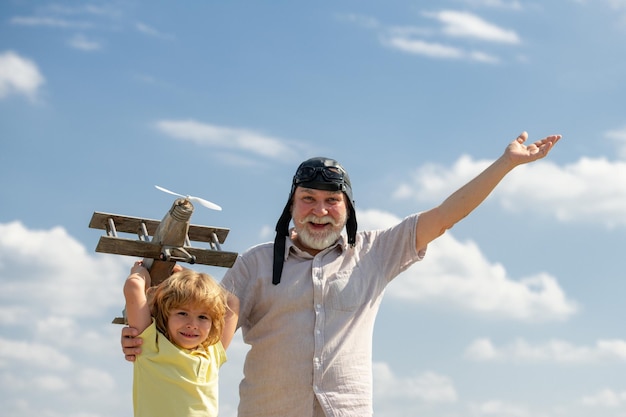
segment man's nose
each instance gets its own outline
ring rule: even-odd
[[[319,216],[324,216],[328,214],[328,208],[326,203],[324,202],[319,202],[315,205],[313,213]]]

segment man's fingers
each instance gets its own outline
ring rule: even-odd
[[[122,337],[125,338],[133,338],[137,336],[138,334],[137,330],[135,328],[129,327],[128,326],[123,328],[122,329]]]
[[[527,132],[525,131],[518,136],[516,140],[521,144],[525,142],[527,140],[528,136]]]
[[[130,349],[139,347],[142,343],[144,341],[140,338],[134,338],[126,337],[122,339],[122,347],[125,349]]]

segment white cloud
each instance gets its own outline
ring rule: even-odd
[[[437,59],[463,60],[489,64],[498,64],[501,60],[496,56],[483,51],[471,51],[455,46],[448,45],[441,43],[428,41],[395,35],[393,36],[381,36],[381,43],[388,48],[415,55],[419,55]]]
[[[340,20],[351,22],[363,27],[370,29],[374,29],[379,28],[380,24],[377,19],[372,17],[354,14],[340,14],[335,17]]]
[[[607,408],[615,408],[619,407],[626,406],[626,391],[618,392],[607,388],[600,391],[596,393],[582,398],[581,403],[586,406],[590,407]]]
[[[464,51],[459,48],[432,42],[428,42],[418,39],[411,39],[404,37],[395,36],[383,40],[383,43],[387,46],[408,53],[427,56],[435,58],[456,59],[462,59],[465,55]]]
[[[193,142],[200,145],[243,151],[267,158],[289,161],[299,158],[295,148],[300,148],[298,144],[247,129],[226,127],[203,123],[192,120],[161,120],[156,123],[157,129],[167,135],[174,138]]]
[[[136,30],[143,34],[153,37],[164,39],[173,39],[174,36],[167,34],[163,33],[152,27],[146,24],[138,21],[135,25]]]
[[[381,43],[388,48],[411,54],[425,56],[437,59],[464,60],[495,64],[501,61],[497,57],[482,51],[470,51],[463,48],[434,41],[427,41],[421,38],[432,35],[428,30],[411,27],[395,27],[388,30],[386,34],[380,36]]]
[[[101,49],[101,44],[98,42],[89,39],[81,34],[77,34],[71,38],[67,43],[73,48],[85,51],[93,51]]]
[[[88,19],[97,18],[106,19],[105,21],[117,22],[125,13],[115,5],[101,5],[85,4],[67,5],[56,3],[57,4],[40,5],[37,9],[36,14],[31,16],[15,16],[10,19],[10,23],[14,25],[34,27],[43,27],[59,29],[78,29],[82,30],[93,29],[98,29],[98,25],[89,20],[79,19],[84,16]],[[77,19],[68,19],[68,17],[80,17]]]
[[[19,55],[11,50],[0,54],[0,99],[12,94],[23,95],[34,101],[37,97],[38,91],[45,81],[36,64],[32,61]]]
[[[50,14],[59,15],[78,15],[101,16],[112,18],[119,18],[124,13],[119,9],[114,4],[108,5],[80,4],[73,5],[71,6],[58,4],[51,4],[42,9]]]
[[[469,59],[473,61],[491,64],[496,64],[500,62],[499,58],[493,55],[480,51],[472,51],[468,53]]]
[[[41,369],[65,369],[70,366],[71,361],[67,356],[51,346],[23,341],[17,341],[8,339],[0,338],[0,368],[6,368],[9,363],[14,364],[19,361],[19,366],[23,366],[27,364],[30,366],[35,366]]]
[[[60,227],[44,230],[31,230],[19,222],[0,224],[0,301],[2,318],[0,322],[0,401],[3,405],[2,416],[76,416],[130,415],[131,411],[132,366],[124,361],[119,344],[121,327],[111,324],[111,320],[123,307],[122,283],[132,261],[128,258],[111,255],[88,254],[85,248]]]
[[[48,317],[52,315],[79,317],[97,316],[102,310],[123,304],[120,299],[123,280],[127,272],[122,266],[122,261],[111,255],[102,255],[88,256],[83,246],[60,227],[47,230],[29,230],[18,221],[6,224],[0,224],[0,274],[2,275],[0,297],[4,309],[14,309],[27,304],[38,311],[41,317]],[[103,286],[103,277],[114,277],[115,279]]]
[[[519,44],[520,40],[518,36],[514,31],[501,28],[484,20],[480,17],[471,13],[451,10],[444,10],[438,12],[424,13],[424,16],[432,18],[438,21],[444,25],[441,31],[448,36],[463,38],[470,38],[490,42],[512,44]]]
[[[522,5],[519,1],[513,0],[514,1],[492,0],[465,0],[466,3],[475,7],[485,7],[505,9],[515,10],[518,11],[523,9]]]
[[[524,406],[509,403],[499,400],[491,400],[478,404],[471,404],[469,407],[470,415],[476,417],[538,417],[536,413],[531,412]]]
[[[54,375],[41,375],[33,380],[35,387],[40,390],[51,392],[61,392],[68,388],[68,384],[61,377]]]
[[[607,2],[610,8],[614,10],[619,10],[626,9],[626,0],[607,0]]]
[[[434,415],[448,415],[439,411],[459,406],[459,395],[452,379],[445,375],[431,371],[427,371],[405,375],[399,375],[393,371],[387,363],[381,362],[373,362],[373,385],[374,415],[379,415],[387,417],[396,417]]]
[[[106,392],[112,391],[115,387],[115,382],[111,375],[106,370],[91,368],[82,369],[77,372],[76,377],[78,384],[82,390],[88,393],[97,391]]]
[[[429,248],[428,260],[412,268],[399,279],[391,289],[390,293],[395,297],[411,300],[422,300],[430,302],[446,301],[464,309],[485,314],[496,314],[498,317],[531,321],[554,320],[563,320],[574,314],[577,310],[576,302],[568,299],[555,278],[543,272],[516,280],[508,276],[504,265],[490,263],[473,241],[458,242],[449,232],[431,244]]]
[[[605,136],[609,139],[615,142],[619,158],[626,161],[626,127],[625,127],[621,129],[611,130],[606,132]]]
[[[259,232],[258,236],[260,241],[267,241],[274,238],[275,232],[274,228],[269,225],[264,225]]]
[[[577,311],[577,304],[567,297],[555,278],[546,273],[541,272],[515,281],[508,275],[503,265],[490,263],[485,257],[473,241],[459,242],[448,232],[430,244],[426,258],[403,273],[388,287],[387,296],[408,301],[442,305],[448,305],[453,308],[509,319],[530,321],[561,320],[567,319]],[[401,220],[394,216],[376,211],[358,211],[359,225],[364,229],[377,229],[392,225]]]
[[[577,346],[562,340],[551,340],[542,344],[532,344],[523,339],[518,339],[506,346],[496,347],[490,339],[482,338],[472,342],[465,350],[465,356],[470,359],[478,361],[536,362],[573,363],[622,362],[626,362],[626,340],[598,340],[594,346]]]
[[[466,348],[465,352],[465,356],[474,360],[483,361],[499,360],[502,359],[502,355],[496,348],[490,340],[485,338],[481,338],[474,341]]]
[[[94,27],[91,23],[83,21],[73,21],[52,17],[40,16],[30,17],[22,17],[19,16],[11,18],[10,23],[23,26],[40,26],[67,29],[88,29]]]
[[[374,382],[375,380],[374,391],[375,401],[379,401],[384,402],[396,399],[412,399],[432,403],[452,403],[456,402],[458,398],[456,390],[450,378],[436,373],[428,371],[412,377],[399,377],[393,373],[387,363],[375,362],[373,366]]]
[[[27,308],[24,306],[13,305],[15,306],[0,306],[0,325],[14,324],[18,323],[27,312]]]
[[[578,162],[563,166],[559,166],[547,160],[538,161],[528,165],[519,166],[505,178],[493,193],[489,199],[499,202],[506,210],[528,213],[538,213],[565,222],[595,223],[603,225],[608,228],[626,225],[626,161],[610,161],[605,158],[581,158]],[[456,189],[487,167],[490,161],[474,160],[468,156],[461,156],[451,168],[433,164],[426,164],[415,171],[410,177],[411,181],[399,184],[393,195],[397,198],[412,198],[421,202],[440,202]]]
[[[359,222],[359,230],[372,230],[383,229],[395,225],[402,220],[392,213],[373,209],[375,210],[357,210],[357,218]]]
[[[387,363],[381,362],[373,362],[373,378],[374,382],[373,389],[374,407],[375,415],[381,415],[389,417],[400,417],[410,415],[424,415],[424,409],[438,409],[443,406],[449,406],[458,402],[458,394],[453,382],[449,377],[432,371],[426,371],[415,375],[401,376],[394,373]]]
[[[451,168],[440,165],[427,163],[421,166],[411,174],[407,176],[412,180],[407,183],[400,183],[393,194],[393,197],[403,199],[412,198],[419,202],[440,202],[453,192],[488,166],[490,162],[485,160],[479,161],[475,161],[470,157],[466,155],[462,155]]]
[[[445,11],[434,13],[423,13],[424,16],[431,18],[443,24],[443,27],[438,30],[432,28],[413,26],[383,26],[377,19],[354,15],[342,16],[343,20],[355,23],[362,27],[377,32],[381,44],[388,48],[415,55],[419,55],[435,59],[464,60],[490,64],[496,64],[501,61],[497,56],[485,51],[469,50],[464,47],[453,45],[437,40],[426,40],[441,35],[456,38],[471,38],[490,42],[514,44],[520,43],[519,39],[514,32],[505,30],[487,22],[476,16],[465,12]]]

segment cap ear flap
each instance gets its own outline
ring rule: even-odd
[[[272,277],[272,281],[273,285],[278,285],[281,279],[284,263],[285,243],[286,237],[278,235],[277,233],[274,243],[273,273]]]
[[[273,274],[272,283],[276,285],[280,283],[284,261],[285,247],[285,240],[289,233],[289,226],[291,219],[291,209],[293,194],[293,189],[278,221],[275,228],[276,234],[274,244]]]
[[[357,223],[355,211],[351,203],[350,204],[349,215],[346,224],[346,228],[348,240],[348,245],[354,246],[356,242],[356,236],[358,225]]]
[[[291,194],[276,225],[275,230],[277,233],[277,235],[288,236],[289,232],[289,224],[291,220],[291,204],[292,196]]]

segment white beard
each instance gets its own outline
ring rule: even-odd
[[[327,216],[320,218],[313,216],[308,216],[299,222],[294,222],[295,229],[297,237],[304,246],[317,250],[322,250],[327,248],[336,242],[339,238],[346,222],[346,218],[340,219],[341,227],[339,227],[339,222],[335,222],[331,217]],[[317,223],[329,223],[334,227],[331,229],[318,232],[311,232],[302,225],[311,221]]]

